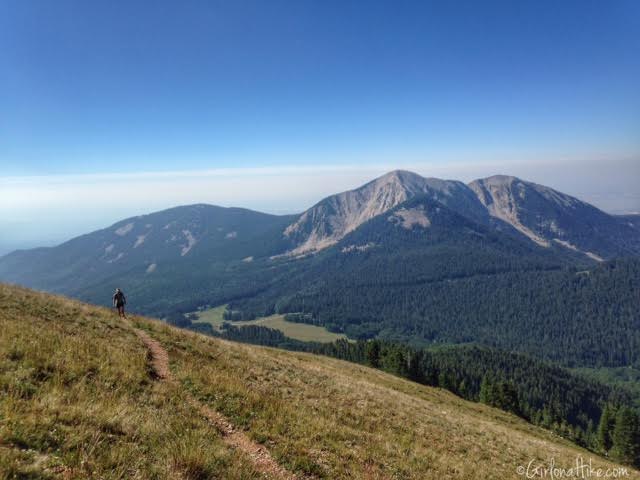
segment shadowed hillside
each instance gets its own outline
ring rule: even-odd
[[[466,402],[445,391],[419,385],[368,368],[328,358],[232,343],[178,330],[154,320],[134,318],[131,324],[121,323],[112,312],[65,299],[0,284],[0,478],[263,478],[254,459],[225,438],[226,433],[202,415],[202,407],[227,419],[234,429],[265,449],[282,468],[300,478],[521,478],[517,466],[547,464],[553,458],[557,466],[573,468],[578,457],[592,461],[594,467],[614,468],[618,467],[514,416],[478,404]],[[167,351],[172,381],[154,378],[148,350],[133,327],[143,330]],[[627,478],[640,478],[631,469]]]

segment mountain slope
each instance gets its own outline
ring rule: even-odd
[[[446,250],[434,252],[423,260],[429,263],[419,263],[419,256],[407,255],[408,261],[393,267],[393,262],[373,257],[365,263],[342,273],[333,269],[332,283],[317,281],[304,286],[292,294],[271,298],[256,298],[231,303],[234,310],[257,309],[261,300],[275,306],[278,312],[303,312],[308,314],[306,321],[355,338],[384,338],[419,344],[476,342],[486,346],[525,353],[535,357],[569,366],[629,366],[640,360],[640,318],[638,314],[640,283],[640,261],[610,261],[588,270],[566,269],[505,269],[490,274],[494,257],[487,255],[485,264],[477,263],[486,270],[475,275],[464,274],[465,266],[462,254],[454,263]],[[406,272],[409,281],[400,281]]]
[[[622,255],[640,255],[640,237],[635,229],[621,222],[617,219],[580,200],[547,187],[508,176],[500,175],[473,181],[469,185],[491,216],[510,225],[516,230],[539,245],[549,247],[554,244],[581,253],[597,261]]]
[[[619,220],[619,221],[627,226],[635,229],[640,231],[640,214],[635,213],[637,214],[617,215],[614,217]]]
[[[152,278],[166,267],[173,270],[190,262],[208,262],[238,260],[254,255],[261,256],[270,255],[285,247],[278,245],[278,232],[291,217],[270,215],[239,208],[225,208],[201,204],[174,208],[123,220],[107,228],[75,238],[56,247],[14,252],[0,259],[0,278],[6,281],[63,293],[73,293],[89,284],[100,283],[112,278],[126,278],[131,272],[142,271],[147,278]],[[273,242],[262,240],[265,235],[269,238],[274,238]]]
[[[163,345],[169,354],[174,383],[153,381],[148,375],[145,348],[131,328],[118,321],[109,311],[68,300],[13,287],[0,286],[0,372],[0,411],[0,478],[188,478],[263,478],[239,451],[228,447],[218,432],[187,399],[191,396],[224,414],[252,439],[266,446],[275,460],[302,478],[355,478],[476,479],[480,470],[485,478],[522,478],[517,469],[523,464],[546,465],[553,458],[557,466],[572,468],[579,456],[596,467],[616,468],[620,467],[506,413],[460,399],[442,390],[421,386],[372,369],[327,358],[230,343],[170,328],[156,321],[135,318],[134,323]],[[629,469],[628,478],[638,478],[638,472]]]
[[[460,182],[421,177],[415,173],[397,170],[376,179],[356,189],[331,196],[326,198],[305,212],[293,223],[285,229],[284,235],[297,245],[291,254],[297,254],[317,251],[329,247],[370,219],[386,212],[407,200],[424,194],[446,205],[454,204],[457,210],[463,210],[470,218],[479,219],[487,217],[481,206],[465,185]]]

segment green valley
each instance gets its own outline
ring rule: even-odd
[[[225,305],[195,312],[187,315],[193,318],[194,314],[197,319],[192,321],[193,324],[209,324],[216,332],[223,332],[223,325],[225,322],[236,327],[255,326],[259,326],[276,330],[282,332],[286,337],[304,342],[314,342],[325,343],[348,338],[344,335],[331,332],[322,327],[308,324],[294,322],[286,320],[284,315],[276,314],[247,321],[232,321],[224,319],[224,313],[227,307]]]

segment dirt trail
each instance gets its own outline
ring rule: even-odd
[[[238,450],[242,451],[250,457],[257,470],[265,474],[270,478],[293,480],[299,478],[276,462],[265,447],[253,441],[244,433],[235,429],[231,423],[219,412],[191,398],[192,403],[210,423],[221,432],[226,443]]]
[[[168,353],[159,343],[142,330],[134,328],[134,330],[138,337],[142,340],[148,351],[152,376],[156,379],[161,380],[170,380],[170,375]]]
[[[194,398],[191,394],[187,396],[191,405],[200,412],[203,417],[222,434],[224,441],[233,448],[246,454],[255,466],[256,470],[264,474],[266,478],[288,480],[296,480],[298,477],[277,463],[266,448],[250,439],[244,432],[238,431],[225,416]],[[160,381],[172,381],[168,354],[161,344],[144,331],[136,328],[130,322],[126,321],[146,347],[149,353],[149,361],[152,377]]]

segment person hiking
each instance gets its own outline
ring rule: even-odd
[[[122,291],[117,287],[113,296],[113,305],[118,311],[119,316],[126,319],[125,310],[126,298]]]

